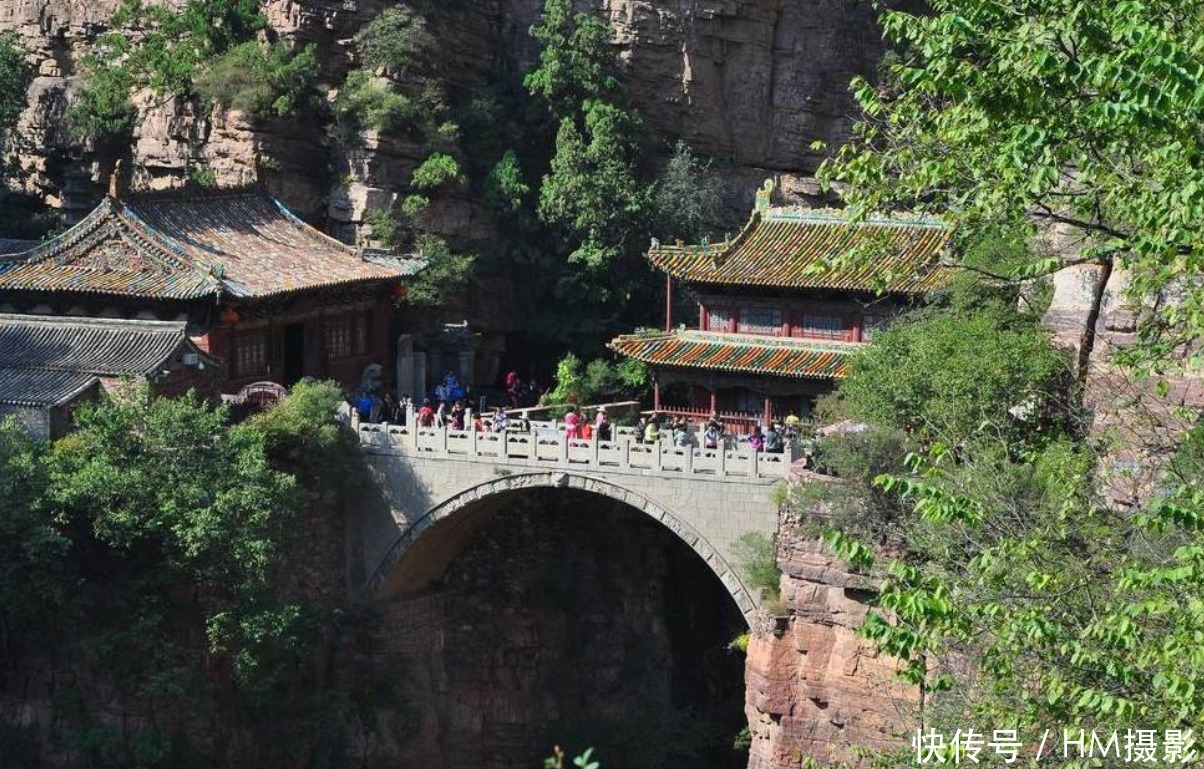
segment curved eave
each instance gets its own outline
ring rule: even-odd
[[[851,350],[795,344],[758,344],[754,341],[742,342],[706,339],[694,339],[674,333],[651,335],[626,335],[615,338],[607,346],[614,351],[655,367],[688,370],[705,370],[800,379],[829,380],[843,378],[847,371],[846,356]]]

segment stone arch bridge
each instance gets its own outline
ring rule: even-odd
[[[473,530],[472,518],[504,513],[508,499],[526,490],[543,487],[574,489],[617,500],[662,523],[715,572],[751,626],[757,613],[759,596],[744,582],[734,565],[732,546],[746,532],[775,533],[778,521],[772,488],[788,476],[791,456],[728,450],[685,449],[637,444],[630,435],[619,433],[614,441],[570,440],[554,429],[502,434],[371,424],[357,428],[372,481],[364,500],[358,506],[348,541],[351,583],[362,585],[361,598],[381,600],[418,593],[440,577]]]

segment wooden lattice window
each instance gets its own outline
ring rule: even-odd
[[[729,330],[730,314],[727,308],[708,308],[707,315],[707,330],[714,331],[724,332]]]
[[[740,313],[738,331],[742,333],[753,334],[780,334],[782,325],[782,311],[777,308],[742,308]]]
[[[236,377],[240,379],[261,376],[267,373],[267,354],[268,342],[267,335],[263,333],[241,334],[235,339],[235,361]]]
[[[804,336],[829,339],[843,339],[845,330],[844,320],[841,316],[803,314],[802,319],[802,331]]]
[[[327,318],[323,326],[324,339],[324,348],[328,359],[348,358],[365,354],[367,349],[367,325],[364,312],[349,315]]]

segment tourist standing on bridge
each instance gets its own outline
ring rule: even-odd
[[[595,423],[594,433],[598,441],[608,441],[612,440],[612,430],[610,422],[606,418],[606,413],[604,409],[599,409],[599,415],[600,419]]]
[[[504,433],[507,429],[509,425],[509,421],[507,413],[505,409],[497,409],[494,414],[491,423],[493,433]]]
[[[778,425],[771,423],[768,427],[764,437],[764,450],[768,453],[783,453],[784,449],[783,439],[780,431]]]
[[[718,449],[723,439],[723,431],[721,426],[715,418],[712,418],[708,424],[704,433],[704,448],[709,449]]]
[[[650,444],[656,444],[660,438],[659,415],[653,413],[649,419],[644,429],[643,438],[645,443]]]
[[[435,426],[440,429],[444,429],[448,426],[450,419],[450,415],[448,410],[446,401],[440,400],[438,407],[435,413]]]
[[[428,428],[432,427],[435,423],[436,419],[436,415],[434,409],[432,409],[429,398],[424,400],[422,405],[417,413],[417,418],[418,426]]]
[[[582,425],[583,419],[578,411],[576,406],[571,406],[568,412],[565,416],[565,437],[570,440],[581,439],[582,435]]]
[[[751,449],[755,452],[760,452],[764,450],[765,446],[765,440],[762,429],[759,425],[755,425],[748,439],[748,443]]]

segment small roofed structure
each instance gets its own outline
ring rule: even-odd
[[[617,353],[646,362],[655,374],[655,409],[694,417],[720,413],[730,424],[748,426],[790,413],[807,414],[816,397],[828,391],[847,372],[846,357],[916,299],[946,283],[952,274],[939,263],[951,244],[953,229],[937,218],[912,215],[883,215],[852,221],[843,211],[770,205],[773,183],[767,181],[747,224],[735,237],[714,244],[668,245],[653,241],[647,258],[667,275],[665,330],[620,336],[609,344]],[[686,284],[699,301],[698,329],[674,329],[671,314],[673,279]]]
[[[0,311],[95,317],[183,320],[197,345],[228,365],[227,391],[235,392],[250,382],[271,381],[288,386],[303,376],[330,377],[354,385],[367,364],[389,362],[389,323],[392,302],[405,292],[404,282],[420,271],[425,261],[354,248],[325,235],[303,221],[259,187],[232,189],[187,189],[163,193],[123,194],[115,188],[90,214],[66,232],[0,263]]]
[[[0,314],[0,417],[16,416],[31,434],[45,438],[59,437],[69,428],[72,409],[81,402],[96,398],[101,391],[125,380],[148,383],[156,395],[178,395],[193,389],[203,398],[214,399],[219,393],[224,372],[218,362],[203,353],[187,336],[184,322],[78,319],[50,316]]]

